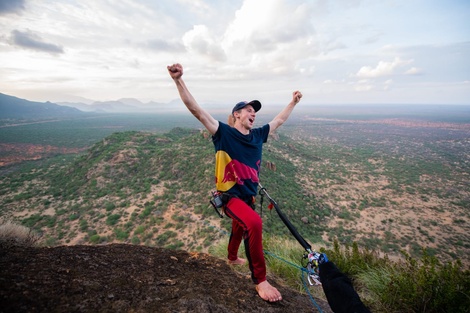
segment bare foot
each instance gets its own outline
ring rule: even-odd
[[[273,302],[281,301],[282,299],[280,292],[267,281],[263,281],[263,282],[257,285],[256,284],[256,289],[259,295],[262,299],[266,301]]]
[[[238,258],[235,260],[228,260],[228,263],[231,265],[242,265],[246,263],[246,260],[242,258]]]

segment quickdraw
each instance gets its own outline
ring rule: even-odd
[[[297,230],[292,224],[287,217],[281,210],[275,200],[267,193],[266,189],[259,183],[259,193],[261,196],[261,204],[264,196],[266,196],[269,200],[268,209],[276,208],[275,209],[280,218],[287,227],[291,233],[305,250],[307,253],[303,255],[303,259],[307,259],[307,263],[304,267],[308,275],[308,281],[311,286],[316,285],[321,285],[319,274],[319,267],[318,260],[321,254],[312,249],[311,245],[301,236]]]

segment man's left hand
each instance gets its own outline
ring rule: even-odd
[[[293,99],[294,103],[296,103],[297,104],[300,100],[302,97],[302,93],[300,91],[297,91],[293,92]]]

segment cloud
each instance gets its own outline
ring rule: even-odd
[[[25,8],[24,3],[25,5],[25,0],[1,0],[0,3],[0,15],[4,14],[13,13],[19,13],[19,12],[24,10]]]
[[[306,75],[311,72],[312,65],[308,61],[320,52],[318,41],[315,37],[315,31],[312,23],[313,9],[312,3],[299,0],[245,0],[240,8],[235,11],[235,16],[228,24],[221,38],[221,47],[225,52],[232,76],[244,79],[260,79],[269,75],[285,78],[302,72]]]
[[[380,61],[375,68],[368,66],[364,66],[357,72],[356,76],[360,78],[374,78],[395,75],[396,69],[411,63],[414,61],[412,60],[401,60],[400,58],[396,57],[393,61],[389,62],[384,61]]]
[[[19,46],[28,49],[44,52],[53,53],[53,54],[58,53],[64,53],[63,48],[60,46],[45,42],[37,35],[29,31],[27,32],[22,32],[17,30],[13,30],[11,34],[12,43],[17,46]]]
[[[169,41],[164,40],[160,39],[152,39],[154,40],[149,40],[145,43],[144,44],[145,47],[149,49],[161,52],[161,51],[176,52],[180,52],[185,51],[185,49],[184,45],[179,42]]]
[[[176,1],[179,2],[185,7],[200,14],[202,14],[206,13],[211,10],[212,10],[212,8],[202,0],[180,0]]]
[[[224,37],[224,45],[229,46],[239,45],[252,47],[250,51],[266,52],[275,49],[281,44],[292,43],[300,38],[304,38],[314,33],[313,26],[311,22],[312,8],[309,4],[297,1],[288,2],[279,0],[266,1],[252,0],[246,0],[241,7],[235,14],[235,20],[228,27]],[[285,18],[287,13],[290,18]]]
[[[323,49],[325,54],[333,51],[343,49],[347,49],[347,47],[344,43],[333,40],[335,41],[330,41],[325,43]]]
[[[206,56],[210,59],[214,61],[225,61],[226,57],[224,52],[212,33],[210,31],[207,26],[203,25],[194,25],[192,30],[185,33],[183,37],[183,42],[187,49],[191,52]]]
[[[423,73],[422,69],[415,67],[413,67],[409,69],[404,73],[407,75],[421,75]]]
[[[354,90],[359,92],[370,91],[375,87],[367,80],[361,80],[354,84]]]

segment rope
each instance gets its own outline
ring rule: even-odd
[[[263,250],[265,254],[271,256],[288,264],[300,270],[301,270],[301,279],[304,287],[309,297],[320,313],[324,313],[323,312],[320,307],[316,302],[312,294],[311,294],[306,282],[304,278],[304,273],[308,272],[305,268],[286,260],[268,251],[264,250]]]
[[[282,261],[304,272],[304,271],[307,272],[307,270],[303,267],[300,266],[296,264],[286,260],[268,251],[264,250],[263,250],[265,254],[269,255]]]
[[[303,283],[305,289],[311,300],[317,308],[320,313],[324,313],[323,312],[313,297],[313,295],[311,294],[306,282],[304,278],[304,272],[302,272],[301,279]]]

